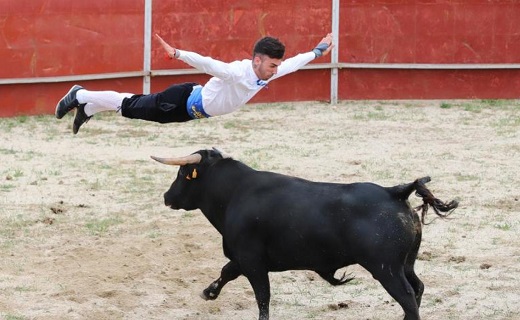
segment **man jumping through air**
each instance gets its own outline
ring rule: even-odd
[[[165,50],[170,59],[176,58],[203,72],[213,76],[205,85],[194,83],[184,83],[172,85],[160,93],[144,94],[121,93],[113,91],[89,91],[78,85],[74,85],[58,103],[55,112],[56,118],[61,119],[70,111],[75,109],[75,115],[73,125],[73,133],[77,134],[81,126],[89,120],[94,114],[104,111],[120,111],[122,116],[129,118],[140,119],[162,123],[181,122],[221,115],[233,112],[245,104],[256,94],[271,81],[290,73],[296,71],[316,58],[329,54],[332,48],[332,34],[327,34],[313,50],[295,56],[284,60],[285,46],[278,39],[271,37],[264,37],[257,41],[254,47],[252,60],[248,59],[227,63],[192,52],[172,47],[156,34],[155,36]]]

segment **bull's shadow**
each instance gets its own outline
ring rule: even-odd
[[[221,269],[221,275],[203,291],[202,297],[207,300],[216,299],[226,283],[244,275],[253,287],[259,310],[259,319],[269,319],[270,286],[268,271],[313,270],[332,285],[346,284],[351,278],[335,278],[334,274],[339,268],[358,263],[372,274],[401,306],[405,314],[404,319],[420,319],[419,311],[424,285],[413,270],[421,242],[422,224],[428,208],[432,207],[437,215],[444,217],[459,204],[455,201],[445,203],[435,197],[424,185],[430,181],[429,177],[418,179],[411,183],[390,187],[384,187],[371,183],[358,183],[346,184],[315,182],[275,173],[255,170],[240,162],[226,156],[217,150],[201,150],[186,157],[170,159],[151,157],[161,163],[180,166],[177,177],[164,196],[165,204],[173,209],[195,210],[199,208],[222,236],[224,255],[231,260]],[[424,200],[419,208],[421,216],[409,205],[408,198],[413,191]]]

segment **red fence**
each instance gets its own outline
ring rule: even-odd
[[[287,57],[312,48],[337,23],[337,61],[331,56],[313,61],[314,66],[275,81],[252,102],[323,100],[331,100],[331,81],[337,81],[337,99],[383,99],[520,98],[520,1],[388,0],[384,1],[294,0],[278,2],[264,0],[252,1],[203,0],[195,1],[165,0],[119,0],[103,1],[33,0],[29,1],[3,0],[0,4],[0,62],[0,116],[53,113],[55,104],[73,83],[80,83],[88,88],[139,93],[147,90],[148,81],[151,92],[160,90],[172,83],[187,81],[205,82],[209,77],[201,74],[189,74],[188,66],[179,61],[166,61],[157,42],[151,41],[150,62],[147,67],[145,10],[151,3],[151,32],[160,34],[174,46],[226,61],[250,58],[253,43],[262,35],[274,35],[286,43]],[[161,71],[175,68],[180,75]],[[331,78],[331,70],[337,70],[337,79]]]

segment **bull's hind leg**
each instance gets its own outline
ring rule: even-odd
[[[405,268],[405,274],[408,281],[413,288],[415,295],[416,302],[418,307],[420,307],[422,297],[424,290],[424,286],[423,282],[419,279],[414,270],[414,265],[412,264],[410,265],[406,265]]]
[[[418,278],[414,270],[414,266],[417,258],[422,238],[422,232],[421,228],[422,226],[418,215],[413,214],[415,227],[417,231],[412,248],[406,258],[404,269],[405,275],[408,281],[413,288],[415,292],[415,296],[418,307],[420,307],[422,297],[424,290],[424,285],[422,281]]]
[[[225,284],[235,279],[242,274],[239,269],[237,264],[232,261],[230,261],[222,268],[220,277],[209,285],[202,293],[201,296],[204,300],[214,300],[217,298]]]
[[[377,271],[371,270],[372,274],[383,286],[386,290],[401,306],[405,314],[404,320],[420,320],[419,312],[419,308],[416,301],[414,290],[406,278],[404,270],[404,266],[390,266],[386,265],[385,268],[376,270]]]

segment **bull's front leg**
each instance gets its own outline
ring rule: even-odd
[[[259,320],[268,320],[269,318],[270,289],[270,284],[268,274],[268,272],[260,267],[257,269],[253,269],[253,272],[248,272],[244,271],[244,274],[248,279],[253,288],[259,311]]]
[[[202,293],[201,296],[204,300],[215,300],[218,296],[225,285],[229,282],[235,279],[242,274],[239,269],[237,264],[232,261],[230,261],[222,268],[220,277],[209,285]]]

